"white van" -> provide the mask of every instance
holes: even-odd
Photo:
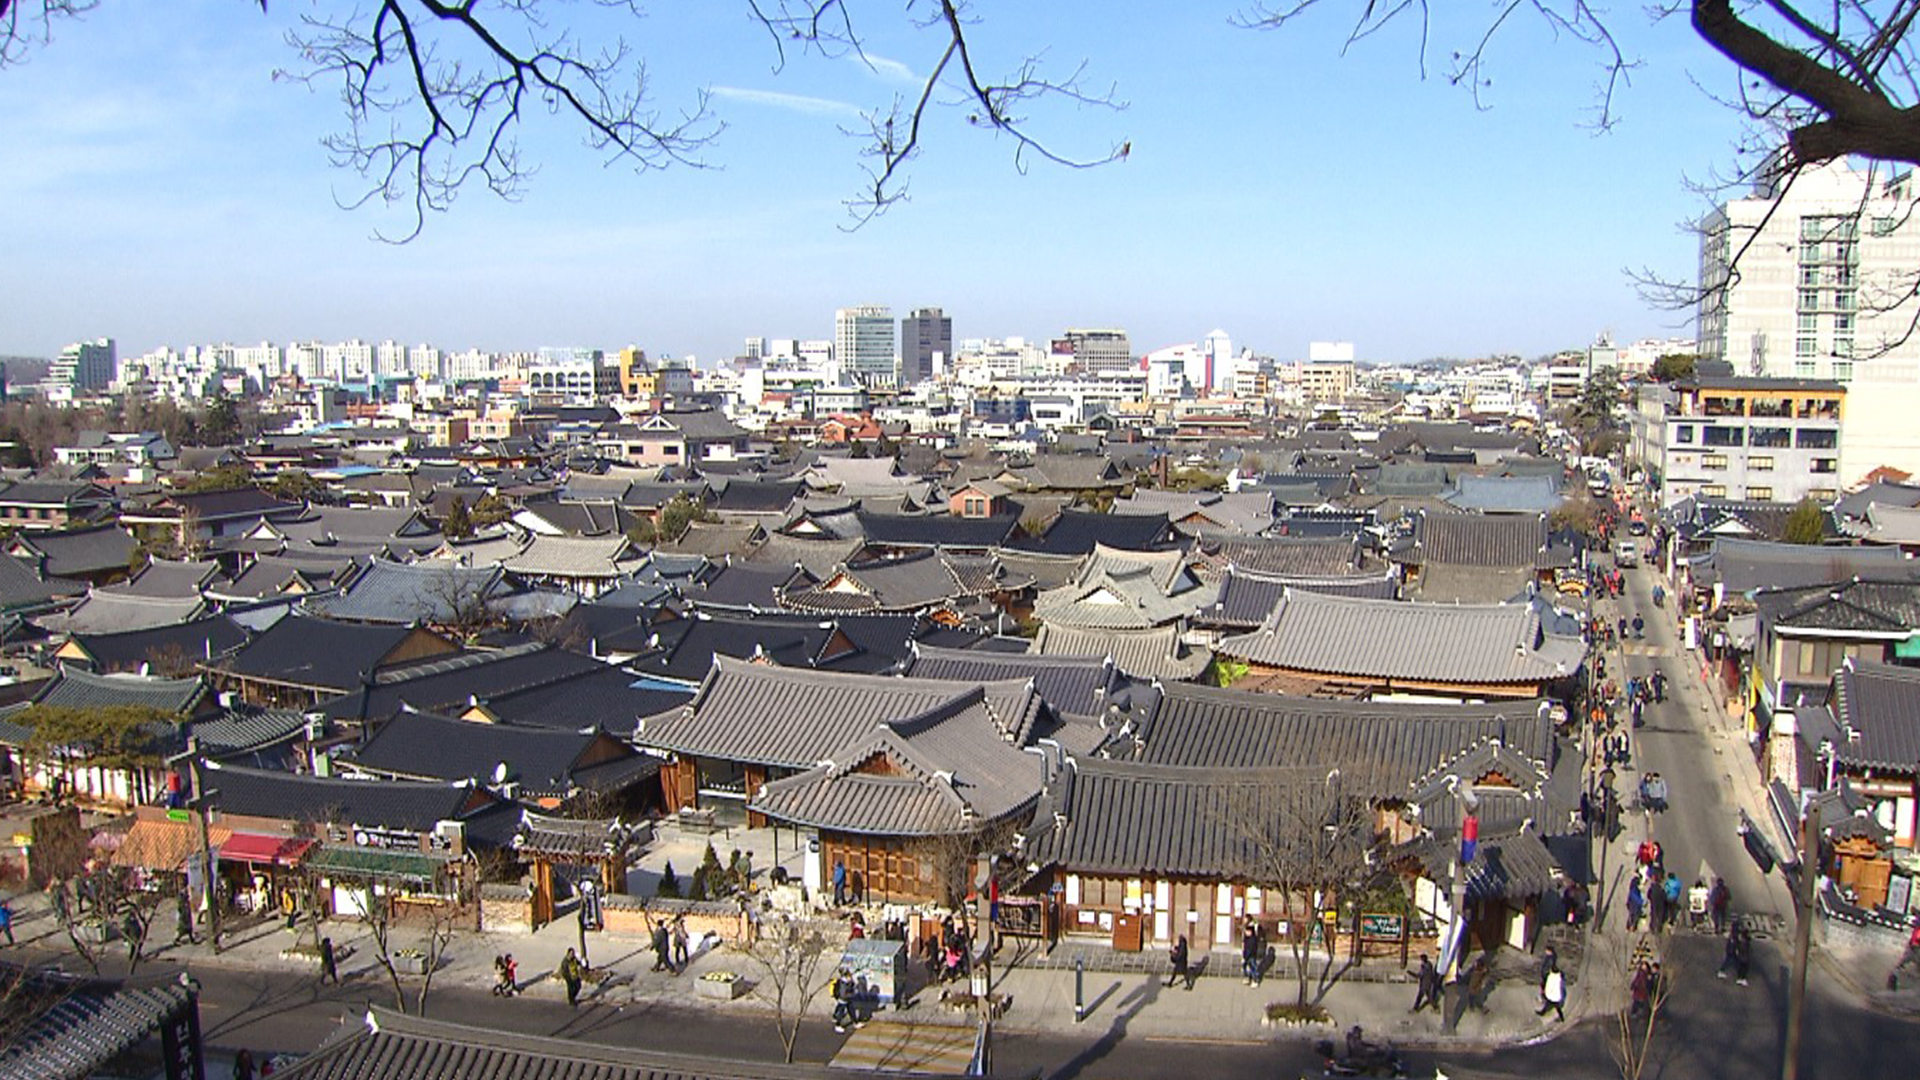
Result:
[[[1616,565],[1621,568],[1632,568],[1639,566],[1639,557],[1638,546],[1634,540],[1628,539],[1622,539],[1615,543],[1614,557]]]

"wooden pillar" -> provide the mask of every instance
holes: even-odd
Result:
[[[767,780],[767,770],[765,766],[747,765],[744,769],[744,784],[748,808],[747,823],[749,828],[764,828],[767,824],[766,816],[752,808],[754,798]]]

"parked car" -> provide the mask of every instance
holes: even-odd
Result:
[[[1630,568],[1639,566],[1639,553],[1637,543],[1630,539],[1623,539],[1616,542],[1614,556],[1616,565],[1621,568]]]

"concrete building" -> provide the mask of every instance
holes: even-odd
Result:
[[[1703,295],[1698,308],[1699,349],[1703,358],[1727,361],[1742,374],[1851,381],[1857,358],[1920,359],[1920,336],[1909,332],[1920,308],[1912,290],[1915,267],[1920,265],[1920,231],[1911,172],[1888,175],[1885,165],[1862,171],[1842,160],[1802,171],[1789,182],[1772,177],[1757,184],[1749,197],[1723,204],[1703,222],[1699,280]]]
[[[1664,505],[1691,496],[1791,503],[1807,497],[1830,502],[1839,489],[1843,407],[1848,398],[1847,388],[1838,382],[1736,376],[1701,378],[1684,383],[1642,385],[1632,420],[1632,456],[1645,465],[1659,482]]]
[[[949,369],[954,361],[952,320],[940,307],[918,309],[902,320],[900,326],[900,381],[903,386],[910,386],[933,377],[936,368]]]
[[[52,364],[48,376],[48,383],[75,393],[83,393],[107,389],[116,377],[118,365],[116,342],[109,337],[67,345]]]
[[[1077,366],[1084,372],[1118,371],[1136,368],[1138,363],[1132,353],[1130,342],[1125,330],[1112,328],[1092,329],[1068,328],[1061,339],[1055,342],[1052,351],[1057,354],[1070,355]]]
[[[1355,387],[1355,347],[1349,342],[1310,342],[1307,360],[1298,365],[1298,384],[1301,397],[1308,404],[1334,404],[1344,401]]]
[[[837,310],[835,316],[834,355],[842,370],[871,383],[890,386],[896,380],[898,372],[895,354],[895,324],[887,305],[861,305]]]

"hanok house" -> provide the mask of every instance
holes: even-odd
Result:
[[[1202,582],[1188,569],[1183,551],[1132,552],[1097,546],[1070,582],[1037,595],[1032,615],[1042,625],[1032,650],[1045,655],[1101,653],[1114,657],[1125,672],[1144,678],[1190,679],[1204,670],[1212,655],[1204,649],[1185,649],[1181,640],[1189,617],[1215,600],[1218,586]]]
[[[183,744],[182,725],[193,718],[212,717],[218,705],[201,678],[165,679],[129,674],[99,675],[65,667],[38,692],[32,704],[55,710],[91,711],[125,707],[150,710],[155,719],[123,740],[122,749],[128,754],[102,758],[99,746],[75,745],[52,748],[35,757],[26,752],[34,732],[19,721],[26,706],[11,707],[0,721],[0,742],[21,759],[23,788],[28,791],[51,791],[57,783],[61,791],[109,806],[128,807],[157,798],[168,786],[163,760]]]
[[[138,537],[190,547],[215,539],[244,532],[263,519],[298,517],[305,509],[304,503],[284,501],[259,488],[249,486],[225,491],[171,494],[144,509],[126,509],[121,516],[122,523],[132,528]]]
[[[379,669],[458,653],[458,646],[444,637],[419,627],[362,625],[294,614],[280,620],[225,660],[207,666],[220,688],[238,693],[245,702],[260,705],[306,708],[362,688],[373,681]]]
[[[1390,544],[1388,557],[1402,568],[1407,596],[1432,602],[1483,603],[1504,601],[1525,594],[1530,582],[1551,588],[1554,571],[1575,566],[1579,555],[1572,545],[1553,535],[1543,514],[1497,515],[1423,512],[1414,517],[1412,528]]]
[[[1873,819],[1891,834],[1893,845],[1910,850],[1916,849],[1916,815],[1920,802],[1920,669],[1847,658],[1833,676],[1827,709],[1800,709],[1793,712],[1801,745],[1792,786],[1797,790],[1833,789],[1843,778],[1870,808]]]
[[[1251,917],[1278,940],[1301,931],[1294,916],[1274,906],[1269,887],[1244,861],[1249,847],[1237,846],[1224,818],[1237,803],[1230,793],[1253,776],[1284,778],[1311,762],[1321,781],[1336,767],[1375,808],[1381,830],[1393,841],[1415,835],[1411,829],[1394,830],[1394,810],[1414,792],[1416,782],[1486,741],[1499,740],[1525,761],[1553,762],[1555,750],[1551,719],[1540,701],[1517,701],[1483,705],[1340,701],[1168,684],[1148,720],[1120,729],[1101,752],[1109,760],[1079,754],[1076,773],[1062,771],[1037,810],[1021,857],[1059,908],[1062,931],[1119,940],[1128,947],[1164,947],[1182,933],[1194,948],[1237,949],[1245,920]]]
[[[633,739],[641,747],[672,756],[660,773],[668,809],[712,810],[757,827],[774,818],[814,832],[818,850],[808,849],[803,882],[814,890],[829,888],[831,866],[842,863],[857,894],[878,901],[949,901],[949,863],[998,829],[1019,827],[1039,790],[1046,763],[1040,742],[1057,723],[1030,682],[1019,680],[974,684],[907,678],[833,674],[769,667],[718,657],[692,702],[679,709],[642,719]]]
[[[200,782],[218,825],[265,836],[316,840],[319,844],[302,852],[300,864],[327,914],[363,918],[380,906],[397,918],[409,912],[454,906],[464,908],[474,903],[472,851],[508,849],[519,818],[519,807],[476,784],[391,780],[374,782],[253,769],[202,760]],[[235,870],[235,885],[260,890],[262,877],[272,903],[290,880],[256,873],[251,857],[245,870]]]
[[[787,609],[816,615],[919,614],[947,626],[989,622],[1031,584],[1030,579],[1006,569],[996,558],[959,556],[929,550],[910,555],[842,564],[820,581],[797,580],[779,592],[779,604]]]
[[[1524,603],[1475,605],[1397,602],[1327,595],[1288,588],[1263,625],[1253,632],[1221,639],[1214,648],[1219,656],[1247,665],[1247,675],[1234,684],[1244,689],[1372,698],[1411,695],[1440,696],[1465,700],[1569,695],[1587,653],[1575,620],[1539,599]]]

